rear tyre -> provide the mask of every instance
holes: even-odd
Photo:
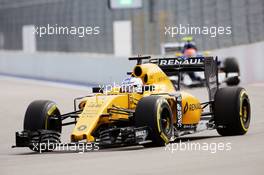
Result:
[[[226,76],[227,79],[229,73],[234,73],[238,74],[234,77],[230,77],[226,82],[227,85],[230,86],[235,86],[239,84],[240,82],[239,78],[240,72],[239,65],[236,59],[232,57],[228,58],[226,58],[223,63],[223,71],[225,72]]]
[[[245,89],[244,89],[240,87],[226,87],[220,89],[216,92],[214,106],[215,122],[217,127],[217,131],[220,135],[224,136],[241,135],[245,134],[248,130],[250,122],[250,102],[247,94],[246,93]]]
[[[225,81],[228,86],[235,86],[239,84],[240,82],[240,80],[238,76],[233,76],[235,77],[230,77]]]
[[[231,57],[232,58],[226,58],[223,63],[223,67],[224,65],[223,69],[225,73],[238,73],[240,72],[239,65],[236,59]]]
[[[141,127],[148,126],[150,130],[149,140],[150,138],[153,142],[144,145],[145,147],[156,146],[163,146],[169,142],[173,132],[172,113],[171,109],[166,99],[162,97],[158,96],[150,96],[142,98],[139,102],[138,102],[135,113],[135,126],[137,127]]]
[[[61,120],[50,120],[49,117],[54,116],[59,116],[60,112],[55,103],[51,101],[45,100],[36,100],[31,103],[28,107],[24,118],[24,130],[34,134],[32,136],[29,148],[34,151],[39,151],[41,145],[37,145],[39,146],[37,147],[32,144],[39,144],[39,139],[41,142],[58,143],[60,138],[59,138],[58,134],[52,135],[52,131],[53,132],[61,133]],[[37,133],[42,131],[43,130],[47,131],[49,132],[45,132],[44,131],[45,135],[41,134],[42,133],[38,134]],[[44,151],[48,151],[48,147],[46,146],[47,150],[44,149]]]

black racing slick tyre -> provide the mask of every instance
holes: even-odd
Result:
[[[149,96],[143,98],[138,102],[135,113],[135,126],[138,127],[142,127],[146,126],[149,127],[150,131],[149,139],[151,139],[153,143],[143,145],[147,147],[152,146],[163,146],[169,142],[172,136],[173,130],[172,112],[170,107],[166,99],[160,96]]]
[[[55,103],[51,101],[47,100],[37,100],[30,103],[30,104],[27,109],[26,112],[24,119],[24,130],[32,131],[43,130],[41,129],[51,130],[59,132],[61,132],[61,123],[57,123],[56,125],[50,122],[50,120],[48,120],[50,116],[56,116],[60,115],[60,112]]]
[[[240,72],[239,65],[236,59],[231,57],[230,58],[226,58],[223,63],[223,67],[224,65],[223,69],[225,73],[238,73]]]
[[[240,80],[238,76],[233,76],[235,77],[231,77],[229,78],[225,81],[228,86],[235,86],[239,84],[240,82]]]
[[[61,142],[60,141],[60,135],[62,127],[61,122],[61,120],[50,120],[51,115],[52,116],[59,116],[60,112],[55,103],[51,101],[45,100],[36,100],[31,103],[28,107],[24,118],[24,130],[30,132],[31,137],[29,145],[29,148],[34,151],[39,152],[41,151],[39,150],[46,151],[51,151],[55,149],[57,143]]]
[[[248,130],[250,122],[251,112],[249,98],[244,88],[238,87],[225,87],[218,90],[215,95],[214,108],[214,113],[215,123],[217,127],[217,131],[220,135],[224,136],[241,135],[245,135]]]

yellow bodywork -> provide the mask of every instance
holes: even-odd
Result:
[[[72,132],[71,137],[71,141],[78,141],[86,139],[87,142],[91,142],[95,141],[93,133],[100,125],[114,122],[120,120],[128,120],[128,115],[120,113],[109,113],[109,109],[115,107],[133,110],[135,110],[136,106],[138,102],[142,97],[147,96],[154,94],[158,94],[164,96],[168,101],[171,107],[174,117],[173,121],[176,122],[176,104],[175,100],[170,96],[166,94],[171,93],[175,93],[176,91],[168,76],[155,64],[147,63],[148,64],[136,65],[133,70],[132,75],[133,76],[141,78],[145,86],[152,86],[156,88],[151,91],[145,91],[142,93],[123,93],[118,91],[117,88],[112,88],[115,90],[107,93],[98,93],[91,97],[86,97],[81,100],[79,107],[83,110],[77,119],[77,122]],[[185,92],[181,91],[180,93],[182,97],[182,114],[183,112],[182,121],[183,124],[197,124],[200,120],[202,110],[200,105],[200,101],[195,97]]]
[[[181,92],[182,98],[182,108],[183,114],[182,123],[185,124],[196,124],[200,121],[200,117],[202,112],[200,101],[195,97],[190,94],[185,92]]]

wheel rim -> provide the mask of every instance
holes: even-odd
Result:
[[[57,132],[61,132],[61,127],[59,128],[52,128],[52,126],[50,126],[49,121],[49,117],[55,116],[59,116],[60,114],[60,112],[58,108],[55,104],[51,104],[51,106],[47,112],[46,114],[45,123],[45,129],[59,131]]]
[[[164,108],[161,113],[161,125],[162,129],[165,133],[169,133],[171,129],[171,124],[170,126],[171,120],[171,118],[169,110],[166,108]]]
[[[244,124],[246,124],[248,122],[249,118],[250,110],[249,112],[250,107],[249,109],[249,104],[248,100],[244,99],[242,105],[242,113],[241,118]]]
[[[243,98],[240,111],[240,119],[241,125],[244,131],[246,132],[248,130],[250,118],[250,104],[248,99],[247,98]]]

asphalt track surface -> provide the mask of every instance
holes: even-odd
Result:
[[[211,150],[188,150],[184,149],[180,150],[170,151],[164,147],[154,148],[144,148],[140,146],[132,147],[108,149],[98,151],[81,153],[61,151],[40,154],[32,152],[26,148],[10,149],[14,142],[15,131],[22,129],[24,113],[29,103],[36,99],[49,99],[57,102],[62,112],[70,112],[73,108],[73,98],[85,95],[89,92],[88,88],[79,88],[49,83],[15,79],[6,77],[0,77],[0,114],[1,118],[0,127],[0,175],[10,174],[23,175],[35,174],[46,175],[50,174],[54,175],[63,174],[105,174],[109,175],[114,174],[192,174],[200,174],[204,175],[209,174],[263,174],[264,168],[264,119],[263,115],[264,111],[264,84],[254,84],[245,86],[251,99],[252,113],[252,118],[249,131],[245,136],[221,137],[214,131],[207,131],[194,135],[185,137],[180,141],[183,143],[197,143],[201,145],[206,144],[222,143],[231,145],[231,150],[219,150],[215,153]],[[206,100],[206,91],[202,89],[189,90],[203,100]],[[64,132],[63,141],[68,142],[72,127],[68,126],[62,131]]]

